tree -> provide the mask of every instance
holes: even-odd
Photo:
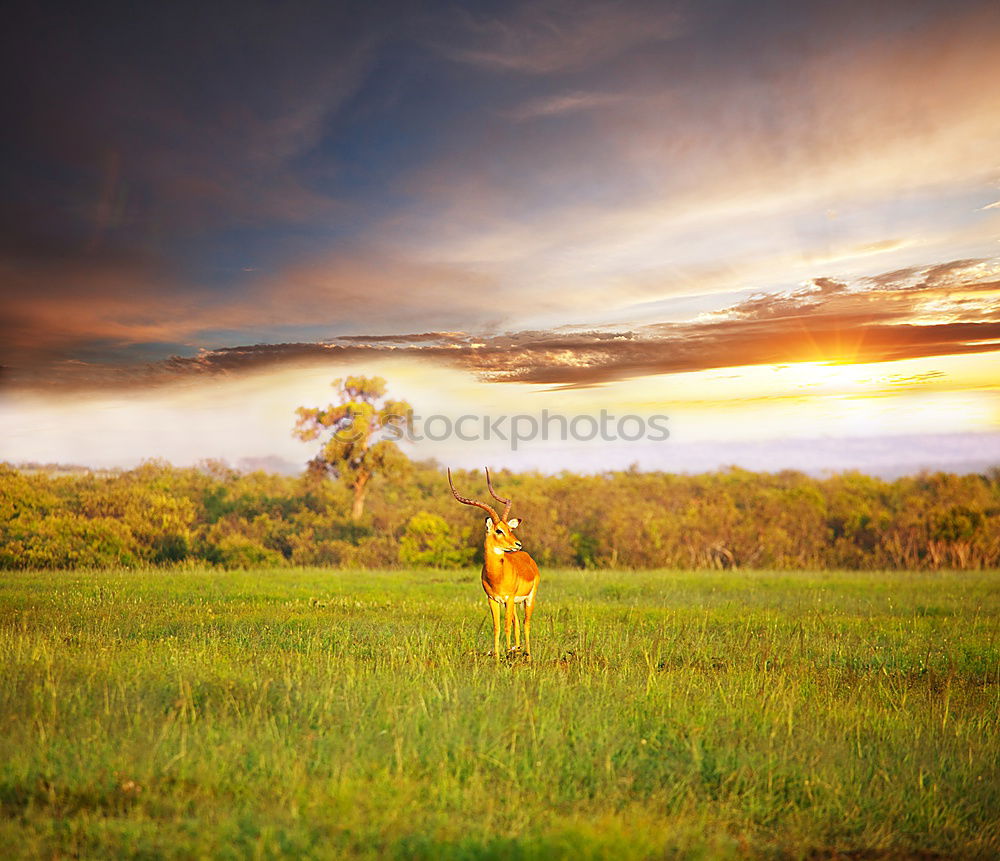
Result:
[[[385,435],[398,438],[403,424],[412,411],[408,402],[385,398],[387,385],[383,378],[355,376],[335,380],[332,384],[339,396],[338,401],[323,408],[298,407],[294,435],[303,441],[324,440],[319,453],[310,461],[309,468],[312,473],[323,476],[331,475],[345,482],[353,491],[352,519],[357,522],[362,516],[369,482],[375,474],[394,474],[404,469],[408,461],[392,439],[379,438]]]

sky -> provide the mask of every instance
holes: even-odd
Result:
[[[1000,462],[1000,4],[993,2],[605,2],[527,2],[23,4],[6,17],[0,95],[6,128],[0,151],[0,460],[127,467],[154,456],[189,465],[207,457],[295,470],[315,453],[291,436],[295,407],[327,404],[333,378],[378,373],[423,417],[438,416],[436,438],[404,443],[410,454],[460,466],[595,470],[618,467],[698,471],[733,464],[755,469],[860,470],[890,475],[925,469],[979,470]],[[510,416],[613,416],[617,434],[510,441]],[[507,432],[464,440],[444,432],[462,414],[507,421]],[[670,434],[636,434],[659,416]]]

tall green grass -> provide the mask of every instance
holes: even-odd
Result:
[[[534,661],[495,662],[484,655],[493,638],[476,572],[358,572],[280,569],[245,573],[126,571],[6,574],[0,589],[0,853],[14,856],[503,858],[777,857],[829,857],[838,851],[899,858],[918,852],[971,857],[1000,855],[1000,581],[995,573],[544,572],[533,629]]]

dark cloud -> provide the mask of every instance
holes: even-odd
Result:
[[[957,277],[971,268],[966,262],[888,276],[875,276],[873,289],[821,278],[806,288],[782,295],[756,296],[722,311],[693,321],[650,326],[630,331],[527,331],[493,334],[442,331],[403,335],[352,335],[321,342],[262,344],[201,351],[196,355],[121,367],[76,361],[50,363],[42,374],[7,370],[8,383],[30,388],[51,386],[77,388],[163,384],[255,372],[281,366],[315,366],[403,355],[463,367],[489,381],[579,387],[644,376],[753,365],[777,365],[798,362],[870,363],[949,355],[1000,351],[1000,281],[970,281]],[[925,303],[951,302],[944,312],[935,304],[935,318],[924,318]],[[949,271],[954,279],[946,285],[940,279]]]
[[[462,345],[469,339],[460,333],[425,332],[417,334],[381,335],[352,335],[342,336],[336,340],[341,343],[367,345],[381,344],[386,345],[401,345],[406,346],[418,344]]]
[[[564,386],[582,386],[656,374],[678,373],[748,365],[773,365],[805,361],[865,363],[954,354],[991,352],[1000,349],[1000,322],[929,325],[923,326],[874,324],[854,318],[830,318],[820,322],[802,320],[792,327],[760,322],[720,322],[696,327],[678,326],[670,336],[625,338],[608,342],[560,338],[541,339],[516,351],[497,346],[466,356],[466,363],[492,380]]]
[[[341,166],[332,160],[319,165],[313,157],[369,73],[378,44],[393,37],[394,3],[378,11],[359,3],[182,3],[164,4],[19,4],[4,15],[4,49],[0,54],[0,108],[6,120],[0,151],[0,269],[4,270],[3,299],[29,281],[32,298],[56,304],[70,291],[96,304],[103,299],[101,283],[90,277],[93,272],[120,271],[123,258],[139,258],[159,270],[170,269],[170,279],[157,279],[164,306],[175,291],[207,294],[225,288],[229,272],[289,244],[289,232],[330,228],[350,218],[346,198],[329,184]],[[139,294],[152,278],[130,276]]]
[[[857,174],[864,202],[883,187],[895,202],[911,177],[935,187],[980,177],[981,152],[995,151],[997,16],[995,4],[916,2],[816,4],[760,3],[751,17],[735,2],[665,3],[648,0],[438,3],[293,1],[279,4],[182,1],[168,4],[72,3],[20,4],[6,12],[0,66],[0,108],[6,120],[0,155],[0,358],[3,387],[132,385],[392,351],[458,363],[493,379],[578,384],[664,371],[788,359],[807,354],[874,355],[975,348],[959,325],[992,326],[994,311],[980,299],[938,297],[949,309],[934,325],[905,330],[919,300],[961,281],[965,293],[991,290],[974,259],[900,271],[852,284],[822,278],[791,295],[759,295],[704,321],[617,333],[600,330],[603,312],[652,295],[668,303],[677,283],[636,286],[654,263],[698,271],[701,255],[726,268],[765,252],[753,234],[762,192],[806,186],[815,197],[823,228],[803,226],[802,252],[846,244],[876,253],[898,250],[917,233],[889,224],[838,239],[818,190]],[[495,331],[570,315],[596,327],[587,333]],[[670,226],[689,209],[693,226]]]
[[[914,266],[862,278],[861,283],[865,286],[895,290],[902,289],[908,286],[918,289],[924,289],[943,285],[947,286],[967,273],[975,273],[977,267],[988,265],[991,261],[981,258],[971,258],[944,262],[927,267]],[[978,286],[987,289],[991,289],[988,282]]]
[[[757,294],[719,313],[731,319],[753,320],[770,319],[793,315],[801,316],[805,312],[819,309],[830,296],[845,293],[848,289],[846,284],[829,279],[821,278],[815,281],[812,287],[807,288],[782,295],[766,294]]]

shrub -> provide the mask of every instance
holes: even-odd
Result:
[[[425,566],[439,568],[456,568],[469,564],[475,547],[470,546],[466,534],[454,534],[447,522],[439,515],[421,511],[413,516],[409,521],[399,545],[399,561],[405,565]]]
[[[284,563],[284,557],[279,553],[266,547],[257,540],[245,536],[233,534],[222,537],[216,545],[217,562],[227,568],[248,568],[261,566],[280,565]]]
[[[3,532],[0,544],[0,567],[24,569],[39,568],[103,567],[115,565],[133,566],[138,561],[131,549],[134,545],[134,539],[126,525],[113,518],[86,518],[73,514],[49,516],[43,519],[31,519],[19,518],[8,525]]]

